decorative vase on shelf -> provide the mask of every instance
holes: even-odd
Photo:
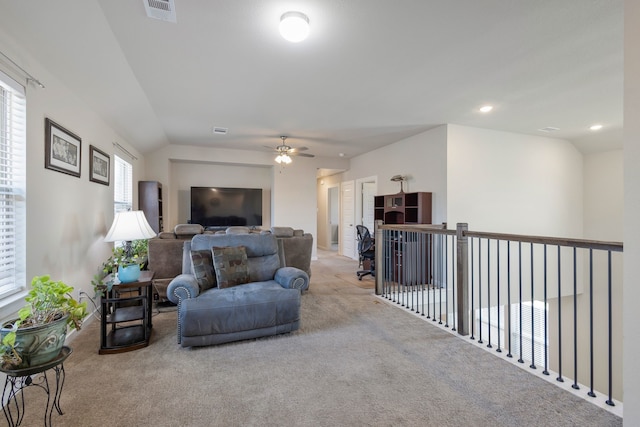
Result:
[[[118,278],[121,283],[129,283],[134,282],[138,280],[140,276],[140,269],[139,264],[135,263],[118,267]]]

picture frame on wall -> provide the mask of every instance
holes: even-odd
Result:
[[[48,118],[45,118],[45,168],[53,170],[77,177],[81,177],[81,138]]]
[[[110,182],[110,156],[92,145],[90,145],[90,158],[89,162],[90,170],[90,175],[89,177],[90,181],[109,186]]]

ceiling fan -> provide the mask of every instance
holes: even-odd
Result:
[[[275,151],[278,155],[275,159],[277,163],[283,164],[288,164],[292,161],[290,156],[311,157],[315,157],[313,154],[301,153],[301,151],[305,151],[309,149],[306,147],[302,147],[294,148],[286,144],[287,136],[279,136],[282,140],[281,144],[275,147]],[[272,147],[264,146],[271,149]]]

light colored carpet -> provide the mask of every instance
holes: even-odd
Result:
[[[349,272],[347,273],[341,273],[335,274],[335,277],[342,281],[346,282],[353,285],[366,289],[371,289],[371,290],[375,289],[375,278],[369,276],[365,276],[359,281],[355,273],[356,272]]]
[[[380,301],[373,292],[341,279],[337,275],[354,274],[358,263],[329,253],[321,253],[320,260],[314,261],[310,291],[303,295],[302,328],[292,334],[204,348],[184,349],[175,344],[176,311],[155,315],[152,342],[148,348],[116,355],[98,355],[98,321],[84,328],[69,342],[75,350],[65,365],[67,375],[61,402],[64,415],[53,414],[54,426],[449,426],[621,426],[621,419],[509,364],[408,313]],[[27,394],[25,426],[42,426],[43,391],[30,387]]]

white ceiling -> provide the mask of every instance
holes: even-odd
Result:
[[[120,135],[144,153],[169,144],[264,150],[264,145],[278,146],[280,135],[289,135],[290,146],[308,146],[310,153],[325,157],[353,156],[444,124],[450,123],[572,140],[584,152],[621,148],[622,144],[623,38],[623,0],[311,0],[307,1],[245,0],[175,0],[177,24],[147,18],[142,0],[0,0],[0,27],[56,76],[86,100]],[[303,43],[291,44],[277,34],[280,14],[297,9],[310,16],[311,36]],[[496,107],[489,115],[476,110],[487,102]],[[230,128],[226,136],[212,134],[213,126]],[[599,133],[588,130],[594,122],[605,125]],[[538,131],[546,126],[561,129],[552,133]]]

